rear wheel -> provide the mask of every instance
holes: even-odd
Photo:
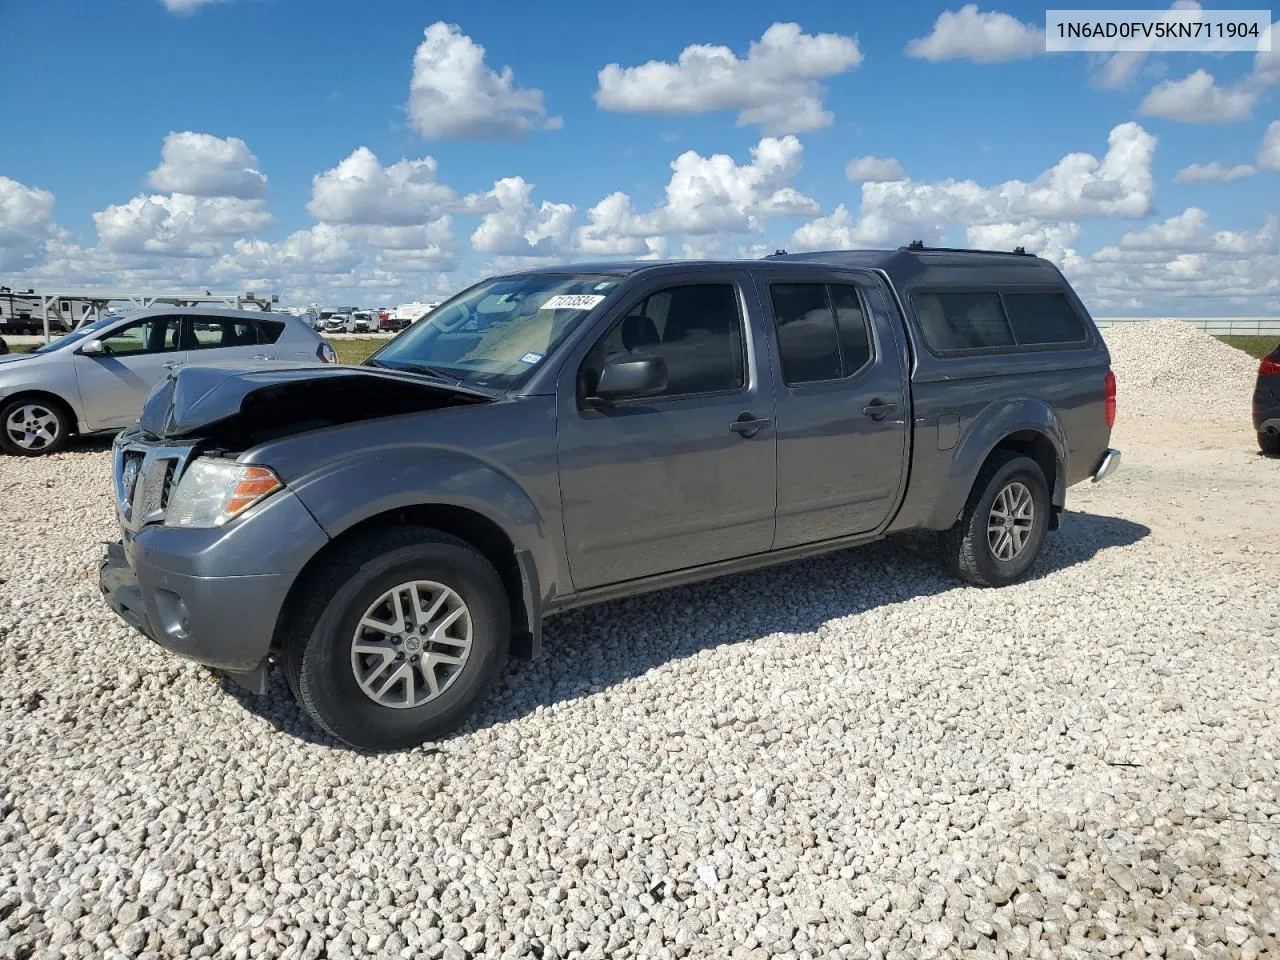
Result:
[[[462,541],[430,529],[409,527],[374,532],[344,549],[307,585],[298,609],[304,612],[287,645],[284,661],[288,679],[302,708],[325,730],[356,748],[373,751],[400,749],[444,736],[458,728],[482,703],[506,662],[510,641],[509,605],[498,573],[484,556]]]
[[[60,403],[45,399],[20,397],[0,406],[0,448],[10,454],[24,456],[38,456],[57,452],[65,446],[71,432],[71,417]]]
[[[1257,435],[1259,447],[1262,453],[1269,456],[1280,456],[1280,432],[1274,433],[1270,433],[1259,431]]]
[[[961,517],[953,527],[939,535],[944,559],[953,573],[967,582],[982,586],[1002,586],[1020,579],[1033,564],[1043,544],[1051,508],[1049,491],[1043,471],[1034,459],[1011,452],[997,450],[980,472]]]

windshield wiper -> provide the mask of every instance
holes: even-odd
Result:
[[[399,360],[396,364],[413,372],[424,374],[435,379],[451,383],[456,386],[465,383],[463,379],[438,367],[418,361],[407,361]]]

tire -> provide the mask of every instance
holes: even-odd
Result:
[[[446,735],[457,729],[483,702],[506,663],[511,639],[510,608],[499,574],[484,556],[460,539],[423,527],[401,527],[372,532],[342,549],[306,584],[295,608],[302,613],[288,636],[283,657],[286,675],[301,708],[323,729],[354,748],[374,752],[408,748]],[[462,659],[460,639],[431,643],[409,628],[400,639],[360,626],[370,620],[396,620],[389,600],[374,606],[402,585],[417,583],[422,607],[452,591],[454,597],[430,623],[440,623],[461,606],[464,611],[447,630],[469,634],[470,646]],[[356,660],[365,665],[366,684],[375,689],[392,677],[406,673],[408,679],[395,680],[385,697],[406,704],[412,695],[426,700],[416,705],[387,706],[365,691],[357,672]],[[423,619],[412,611],[410,596],[401,591],[397,598],[406,618]],[[378,645],[386,652],[370,658],[353,652],[358,639],[363,650]],[[463,661],[459,667],[447,662],[430,666],[443,653]],[[431,670],[439,692],[432,693],[425,674]],[[443,589],[433,594],[423,583]],[[395,659],[386,645],[395,642]]]
[[[1049,490],[1042,468],[1031,458],[1008,451],[997,451],[989,459],[979,474],[960,518],[952,528],[940,534],[940,546],[944,560],[952,573],[968,583],[985,587],[1009,585],[1024,576],[1034,562],[1044,542],[1051,506]],[[1007,491],[1011,497],[1020,497],[1019,487],[1030,495],[1031,515],[1029,524],[1014,523],[1017,528],[1028,530],[1020,548],[1015,548],[1015,530],[1006,529],[1007,541],[993,528],[989,531],[997,498]],[[1007,514],[1010,501],[1002,501],[1000,509]],[[1013,556],[997,556],[996,546]],[[990,538],[993,532],[997,537],[995,545]]]
[[[0,450],[12,455],[23,456],[39,456],[56,453],[64,448],[72,432],[73,420],[66,407],[59,402],[44,398],[18,397],[0,406]]]
[[[1269,456],[1280,456],[1280,433],[1268,433],[1259,431],[1257,435],[1258,443],[1260,449],[1263,454]]]

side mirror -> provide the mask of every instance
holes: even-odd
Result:
[[[94,339],[87,341],[79,350],[79,354],[87,356],[97,356],[104,355],[106,352],[104,345],[101,340]]]
[[[606,405],[621,400],[640,398],[659,394],[666,390],[669,376],[663,358],[646,355],[632,355],[613,359],[606,363],[600,375],[592,400]]]

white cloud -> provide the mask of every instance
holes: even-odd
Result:
[[[1083,219],[1110,217],[1138,218],[1148,215],[1155,189],[1151,168],[1156,139],[1135,123],[1115,126],[1108,137],[1108,151],[1101,160],[1088,153],[1071,153],[1030,182],[1015,179],[987,188],[971,180],[923,182],[908,179],[862,183],[860,215],[855,219],[846,205],[796,230],[791,241],[799,250],[903,243],[913,239],[938,240],[948,228],[1005,225],[1006,231],[1036,238],[1047,225],[1068,223]]]
[[[738,110],[738,126],[758,125],[766,135],[809,131],[830,125],[833,117],[823,106],[825,91],[818,81],[854,69],[864,58],[855,37],[833,34],[806,35],[796,23],[774,23],[750,46],[746,57],[740,59],[729,47],[698,43],[685,48],[674,63],[654,60],[628,69],[614,62],[599,71],[595,101],[601,109],[618,112],[688,115],[724,110]]]
[[[574,213],[574,206],[546,201],[535,207],[530,199],[534,185],[519,177],[509,177],[496,181],[492,190],[482,195],[470,195],[466,204],[472,209],[486,211],[480,224],[471,235],[472,246],[478,251],[504,256],[540,257],[557,255],[563,251]]]
[[[1146,49],[1122,51],[1101,58],[1102,65],[1093,76],[1093,85],[1106,89],[1115,89],[1125,86],[1136,76],[1146,60],[1150,51],[1158,47],[1160,41],[1154,37],[1144,43]],[[1194,0],[1174,0],[1168,10],[1201,10],[1200,4]]]
[[[279,243],[242,239],[235,241],[230,252],[220,257],[208,270],[215,279],[258,279],[273,282],[307,277],[316,274],[345,274],[353,270],[362,259],[341,227],[318,223],[313,227],[297,231]]]
[[[1247,119],[1258,98],[1258,92],[1246,83],[1223,88],[1217,85],[1214,77],[1203,69],[1199,69],[1179,81],[1164,81],[1156,85],[1139,107],[1141,114],[1190,123],[1228,123]]]
[[[1150,225],[1141,230],[1126,232],[1116,244],[1102,248],[1093,255],[1093,260],[1099,262],[1148,262],[1167,259],[1166,254],[1219,254],[1242,257],[1276,253],[1277,221],[1272,217],[1257,231],[1212,230],[1209,225],[1209,215],[1203,209],[1190,207],[1180,214]]]
[[[1251,79],[1255,83],[1262,85],[1280,85],[1280,30],[1277,30],[1277,22],[1273,22],[1268,28],[1271,49],[1258,51],[1255,56]]]
[[[692,150],[683,153],[672,163],[673,175],[666,188],[666,205],[658,220],[667,231],[692,234],[710,233],[714,231],[755,232],[761,229],[765,219],[772,216],[811,216],[819,211],[815,200],[801,194],[791,185],[800,168],[803,147],[795,136],[764,138],[751,151],[752,161],[740,166],[726,153],[703,157]]]
[[[511,67],[496,71],[489,69],[484,62],[485,48],[477,44],[456,25],[437,22],[426,28],[424,40],[417,49],[414,60],[408,112],[411,125],[426,138],[438,138],[519,140],[531,131],[557,129],[562,126],[561,118],[547,115],[541,90],[516,87]]]
[[[895,180],[905,178],[905,173],[900,163],[895,158],[881,158],[873,156],[866,156],[848,161],[846,168],[846,178],[853,182],[871,182]]]
[[[1064,267],[1080,259],[1073,246],[1080,233],[1079,225],[1071,222],[1055,223],[1044,223],[1033,220],[969,226],[966,230],[966,241],[973,248],[1010,251],[1020,247],[1054,261]]]
[[[716,233],[754,233],[762,230],[769,217],[811,217],[820,211],[817,203],[791,186],[801,166],[802,145],[795,136],[762,139],[751,151],[751,162],[739,166],[727,153],[704,157],[692,150],[680,154],[671,164],[673,173],[667,185],[664,204],[649,212],[638,213],[627,193],[614,192],[587,211],[588,224],[576,230],[575,245],[579,252],[596,255],[631,255],[654,248],[651,242],[669,233],[696,237]]]
[[[1254,174],[1257,170],[1254,166],[1247,164],[1239,164],[1228,167],[1217,160],[1206,164],[1193,163],[1182,169],[1175,175],[1175,181],[1181,183],[1214,182],[1231,182],[1246,178]]]
[[[37,264],[43,258],[46,243],[59,234],[53,220],[54,195],[47,190],[31,187],[0,175],[0,270],[14,271]]]
[[[956,11],[945,11],[938,16],[930,35],[910,41],[905,50],[908,56],[934,61],[964,59],[979,63],[994,63],[1027,58],[1045,53],[1045,38],[1043,30],[1024,23],[1007,14],[998,12],[980,12],[976,4],[970,3]]]
[[[258,201],[227,197],[197,197],[184,194],[138,196],[124,204],[112,205],[93,215],[101,245],[111,252],[191,257],[208,257],[217,251],[218,241],[241,234],[256,232],[272,225],[275,219]]]
[[[1257,230],[1228,231],[1211,229],[1206,212],[1191,207],[1179,215],[1123,235],[1119,242],[1101,249],[1065,272],[1088,303],[1175,313],[1190,306],[1192,312],[1234,310],[1262,314],[1280,310],[1280,254],[1276,253],[1280,224],[1273,215]]]
[[[188,131],[172,132],[166,136],[162,149],[162,164],[149,174],[148,184],[157,191],[212,197],[236,197],[242,199],[256,199],[266,196],[267,178],[258,168],[258,160],[243,140],[233,137],[224,139],[209,134]]]
[[[1280,173],[1280,120],[1273,122],[1268,126],[1260,146],[1257,161],[1261,168]]]
[[[583,254],[601,256],[627,256],[641,254],[647,250],[646,242],[640,231],[644,228],[628,194],[621,192],[615,192],[605,197],[587,211],[588,224],[576,230],[574,246]],[[656,225],[649,223],[649,230],[657,230]]]
[[[437,180],[438,164],[429,156],[419,160],[403,159],[385,168],[367,147],[360,146],[334,168],[313,176],[312,197],[306,209],[317,219],[337,223],[398,226],[418,224],[455,202],[457,198],[453,190]]]

